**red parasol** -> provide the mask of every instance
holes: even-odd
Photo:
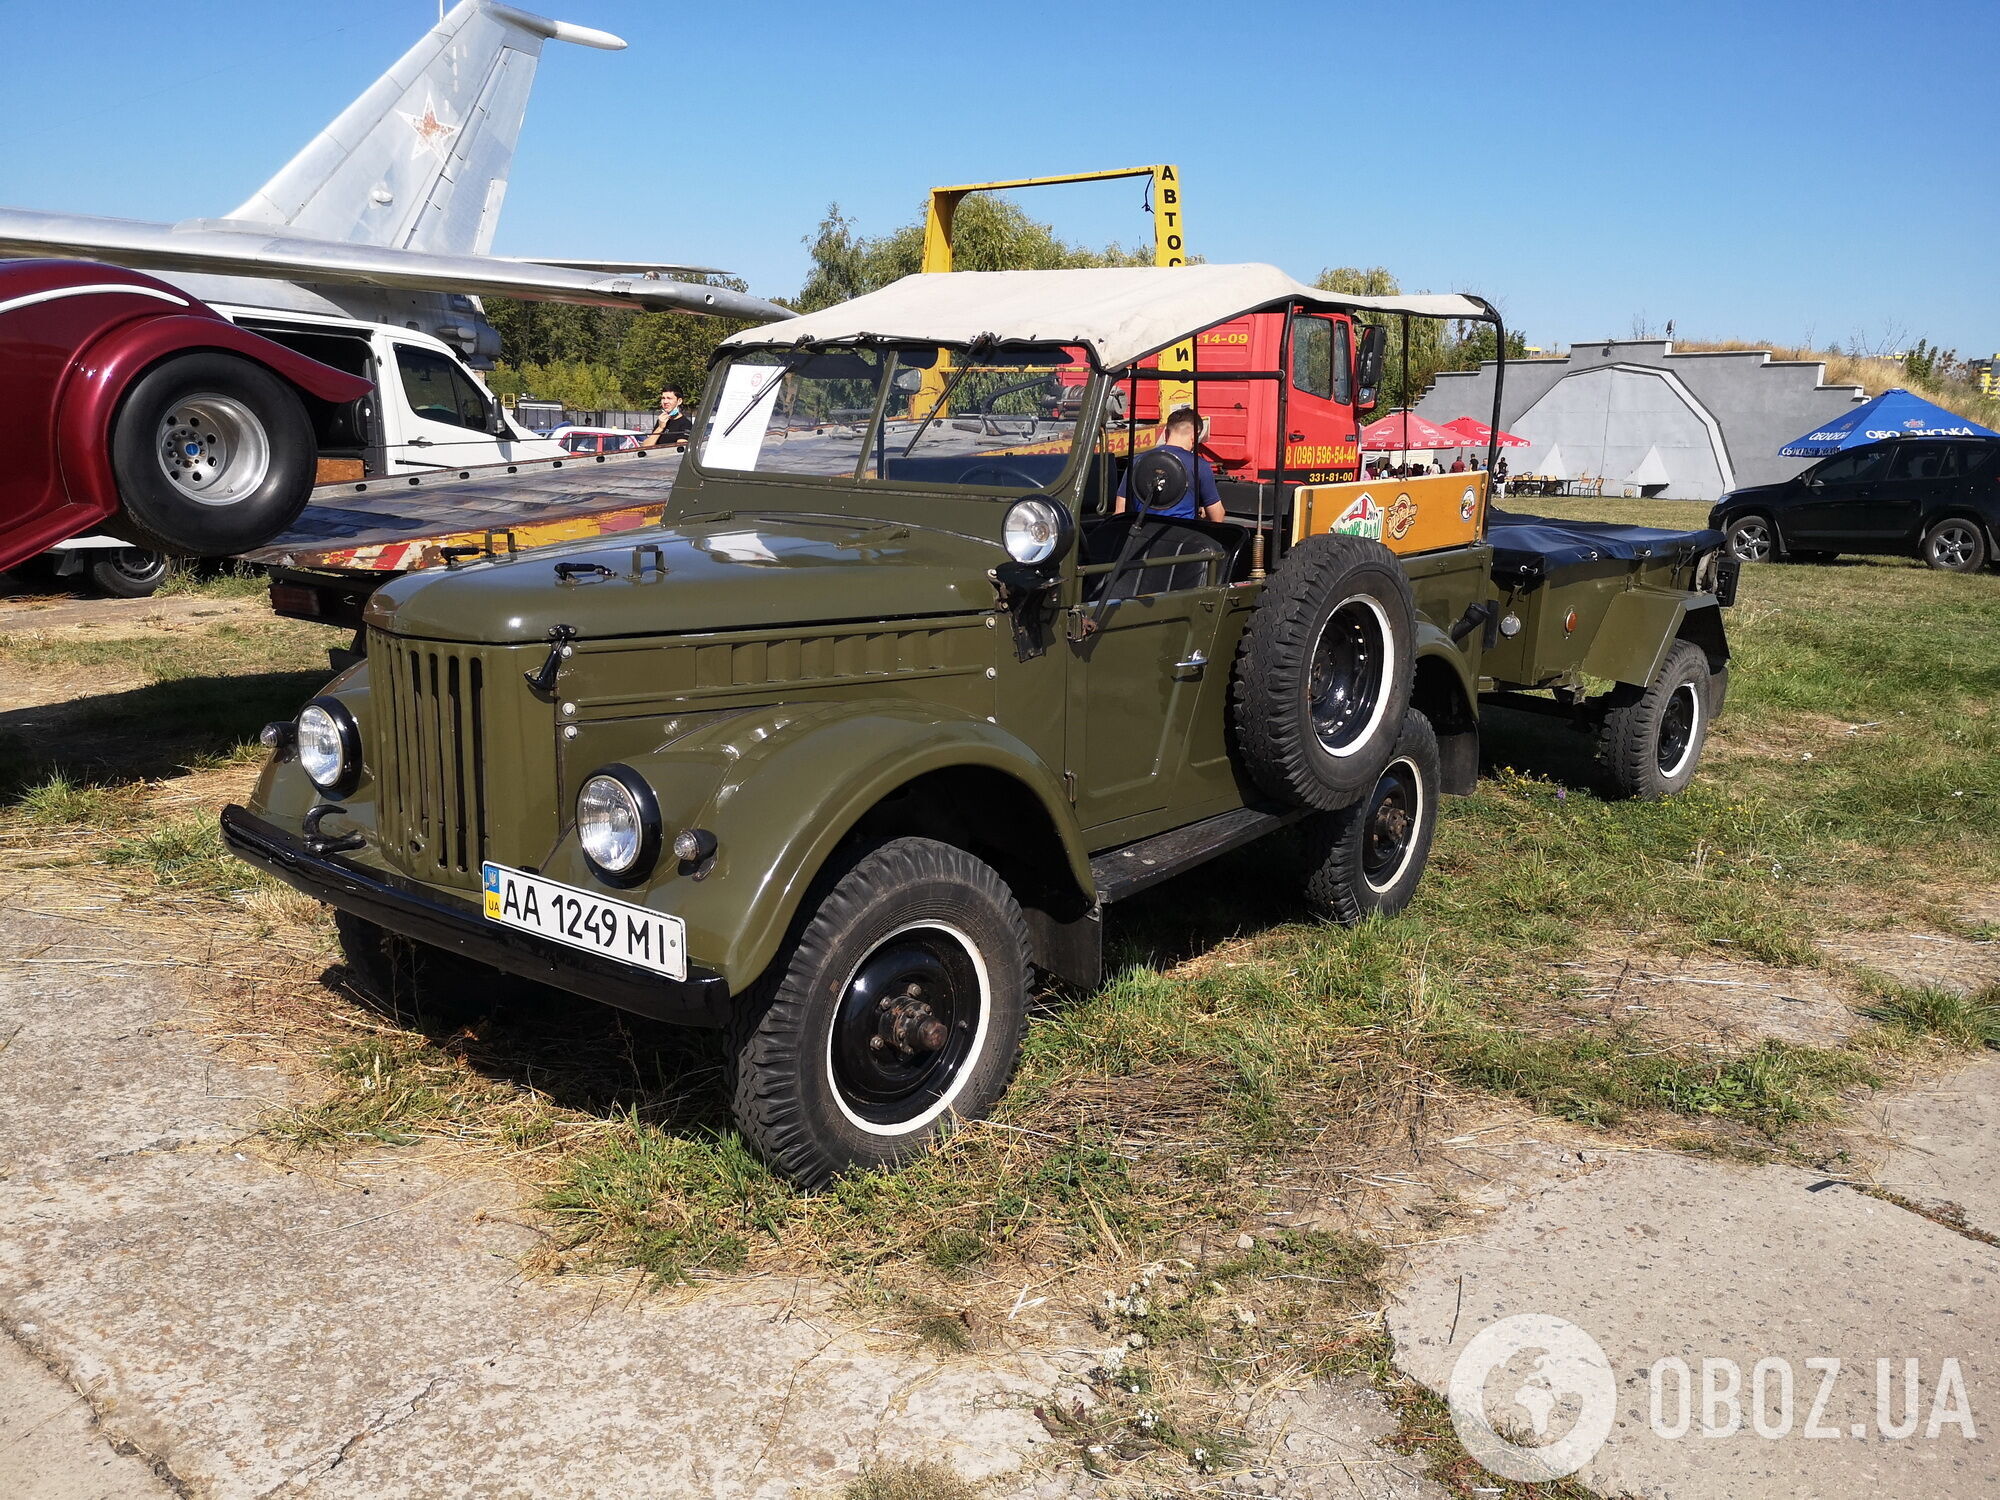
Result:
[[[1494,439],[1503,447],[1529,447],[1529,440],[1504,431],[1496,432],[1486,424],[1468,416],[1456,419],[1443,425],[1446,430],[1461,435],[1464,446],[1485,447]]]
[[[1398,411],[1367,425],[1361,432],[1361,448],[1367,451],[1389,451],[1449,449],[1467,446],[1467,440],[1458,433],[1439,427],[1408,411]]]

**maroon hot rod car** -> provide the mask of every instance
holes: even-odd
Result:
[[[304,505],[315,477],[319,433],[336,424],[373,386],[238,327],[186,293],[143,273],[91,262],[35,259],[0,262],[0,411],[6,412],[6,462],[0,466],[0,571],[83,532],[107,532],[156,552],[224,557],[264,543],[290,525]]]

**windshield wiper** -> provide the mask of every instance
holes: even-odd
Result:
[[[784,378],[795,371],[809,354],[808,350],[800,350],[787,357],[771,377],[746,404],[744,408],[725,428],[722,435],[727,437],[759,406],[765,396]]]
[[[907,459],[928,428],[948,406],[951,398],[974,367],[972,361],[994,342],[989,334],[974,340],[967,348],[968,362],[958,366],[930,411],[924,418],[900,456]]]

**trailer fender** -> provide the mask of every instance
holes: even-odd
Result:
[[[1581,662],[1585,675],[1643,688],[1652,681],[1671,643],[1683,634],[1683,624],[1693,609],[1715,613],[1714,598],[1692,593],[1632,588],[1613,597]]]
[[[1023,905],[1059,924],[1083,919],[1096,901],[1087,852],[1058,776],[1019,739],[988,721],[939,704],[876,701],[752,711],[657,753],[624,762],[660,787],[664,839],[689,826],[714,835],[716,853],[699,877],[665,853],[646,902],[687,921],[689,953],[725,977],[733,994],[746,989],[770,963],[818,877],[846,840],[869,823],[899,832],[927,832],[924,821],[887,822],[898,797],[928,784],[947,788],[963,823],[1014,853],[1035,878],[1003,868]],[[700,770],[710,772],[713,789],[697,806],[666,788],[688,788]],[[563,857],[574,849],[574,833],[564,839]]]

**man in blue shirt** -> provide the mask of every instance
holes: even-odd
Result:
[[[1200,428],[1200,419],[1191,407],[1179,407],[1167,417],[1159,447],[1174,454],[1189,470],[1190,484],[1173,506],[1149,512],[1163,518],[1198,519],[1222,523],[1226,514],[1217,486],[1212,464],[1194,452]],[[1121,479],[1114,504],[1114,514],[1127,510],[1126,480]]]

